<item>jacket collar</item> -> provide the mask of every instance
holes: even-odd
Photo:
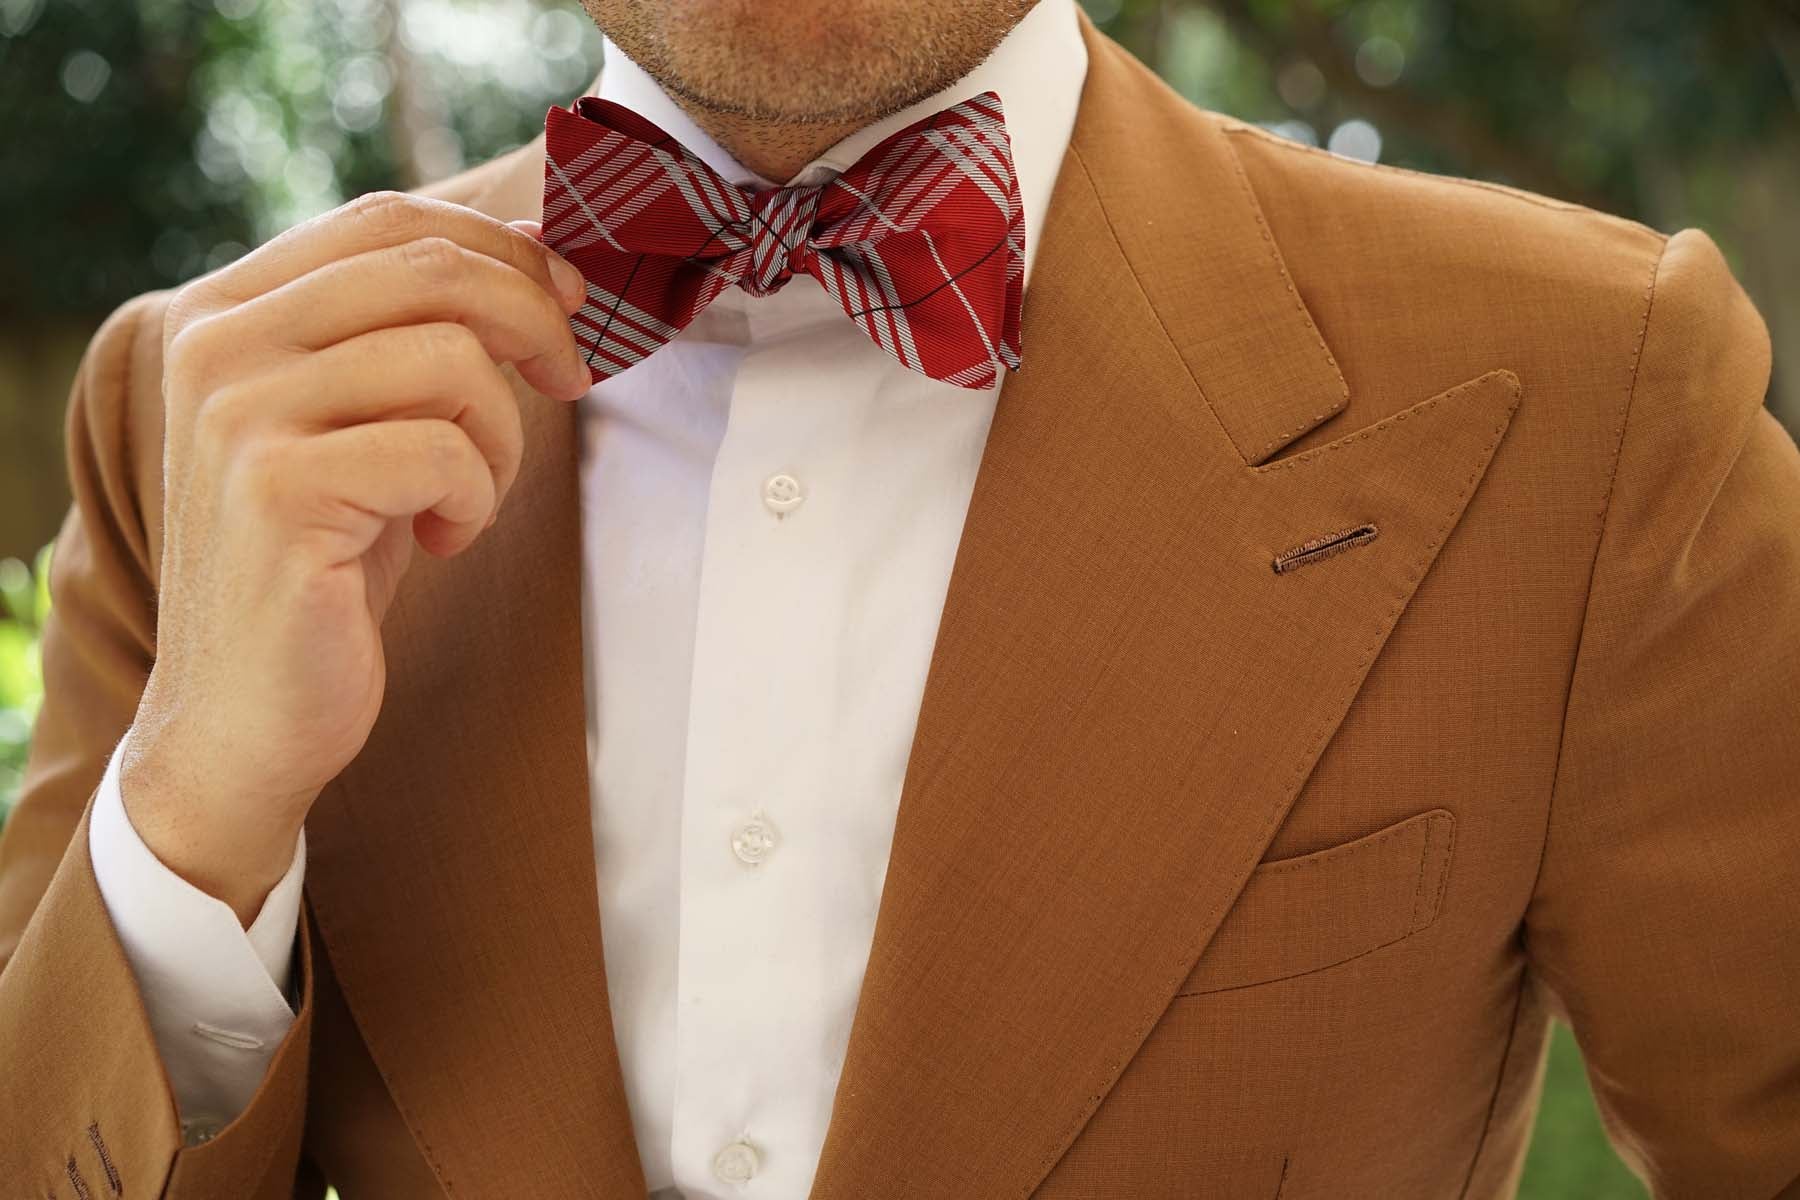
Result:
[[[1328,445],[1274,457],[1345,408],[1345,380],[1287,273],[1220,119],[1190,107],[1081,18],[1090,61],[1072,142],[1059,174],[1023,319],[1026,367],[1004,383],[953,570],[910,756],[873,945],[812,1196],[1027,1195],[1053,1167],[1157,1021],[1255,866],[1478,483],[1518,403],[1516,379],[1494,372]],[[365,750],[322,797],[309,823],[308,900],[340,985],[388,1088],[435,1172],[465,1194],[644,1195],[607,1004],[589,820],[579,593],[580,536],[574,411],[519,386],[528,447],[524,472],[494,533],[456,560],[416,560],[387,624],[388,698]],[[497,163],[474,206],[504,219],[536,215],[543,152],[536,142]],[[1318,564],[1278,574],[1273,557],[1322,533],[1366,524],[1379,536]]]

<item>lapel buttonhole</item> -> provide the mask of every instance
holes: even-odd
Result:
[[[1324,534],[1275,555],[1271,564],[1275,574],[1287,573],[1299,567],[1373,540],[1379,532],[1373,522]]]

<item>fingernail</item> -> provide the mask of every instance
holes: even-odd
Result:
[[[579,381],[572,381],[570,399],[575,400],[586,394],[593,385],[592,373],[584,362],[578,364],[577,373]]]
[[[572,312],[581,307],[585,300],[585,281],[580,271],[561,256],[551,252],[548,256],[549,270],[563,300],[564,307]]]

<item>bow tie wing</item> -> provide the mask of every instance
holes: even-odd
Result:
[[[998,381],[1000,368],[1016,369],[1020,363],[1019,325],[1025,232],[1015,169],[999,96],[988,91],[916,122],[884,140],[823,190],[812,246],[816,252],[811,268],[825,288],[877,345],[909,368],[966,388],[987,388]]]
[[[652,123],[620,105],[585,96],[572,109],[552,108],[547,115],[542,240],[580,269],[587,283],[587,301],[570,322],[596,381],[610,377],[641,360],[675,336],[735,277],[730,260],[748,248],[752,216],[745,195]]]

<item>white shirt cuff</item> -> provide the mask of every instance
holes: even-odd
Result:
[[[110,758],[94,802],[89,831],[89,850],[99,890],[142,994],[158,1049],[175,1095],[188,1141],[204,1140],[244,1111],[264,1076],[271,1058],[296,1017],[288,999],[305,861],[305,831],[298,834],[293,861],[246,931],[230,906],[175,875],[141,840],[126,815],[119,784],[120,758],[129,730]]]

